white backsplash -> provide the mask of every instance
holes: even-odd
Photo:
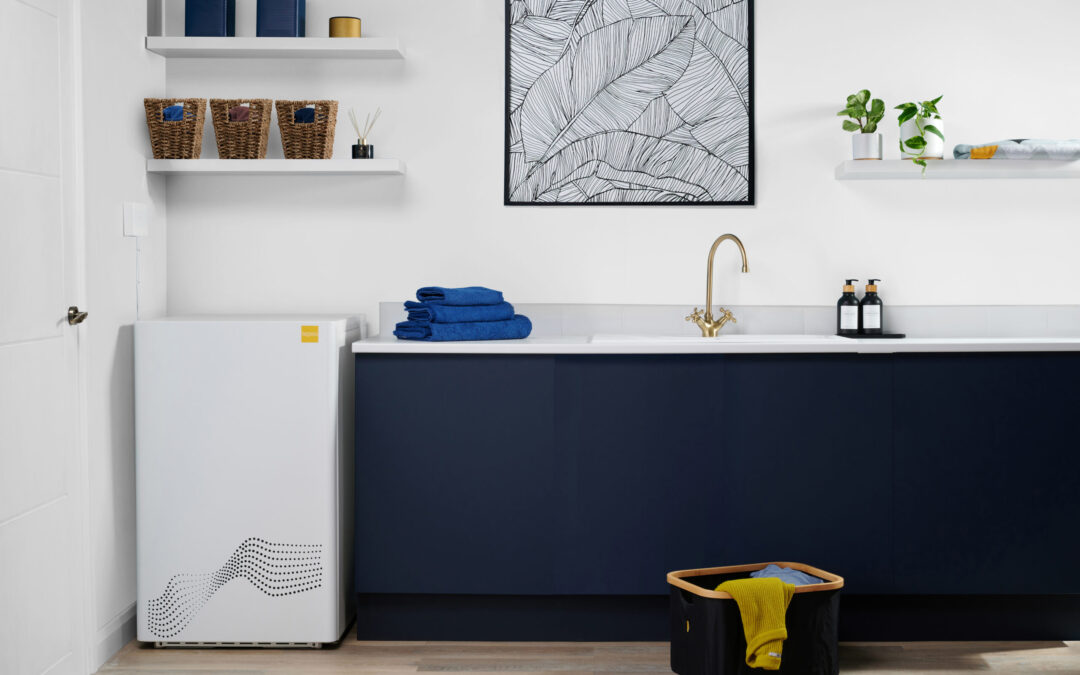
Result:
[[[904,333],[911,337],[1080,337],[1080,306],[885,306],[885,331]],[[529,317],[533,324],[533,335],[539,337],[576,336],[607,334],[692,336],[699,334],[698,327],[684,319],[693,308],[676,305],[539,304],[515,304],[516,311]],[[837,309],[833,306],[731,306],[737,321],[723,328],[724,334],[831,334],[835,332]],[[380,307],[380,335],[389,336],[395,323],[406,318],[401,302],[381,302]]]

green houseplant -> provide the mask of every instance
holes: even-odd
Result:
[[[848,117],[843,122],[842,127],[845,131],[858,132],[852,137],[853,159],[859,160],[868,159],[882,159],[882,135],[877,132],[877,126],[885,114],[885,105],[882,99],[872,99],[870,91],[865,89],[847,97],[845,108],[837,113],[837,116]]]
[[[900,128],[900,147],[902,158],[911,159],[925,171],[927,159],[941,159],[944,154],[944,125],[937,107],[942,95],[932,100],[918,103],[908,102],[898,105],[895,109],[901,111],[897,118]]]

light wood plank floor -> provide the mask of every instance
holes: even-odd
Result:
[[[667,643],[527,643],[359,642],[347,637],[339,647],[320,650],[197,649],[156,649],[131,642],[97,672],[112,675],[180,675],[237,674],[252,675],[445,672],[460,675],[471,673],[497,673],[561,675],[648,673],[670,674]],[[986,642],[978,643],[862,643],[841,645],[841,672],[880,675],[909,674],[924,675],[972,675],[976,673],[1063,673],[1080,674],[1080,642]]]

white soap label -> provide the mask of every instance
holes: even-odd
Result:
[[[863,325],[864,329],[879,329],[882,327],[881,322],[881,307],[878,305],[867,305],[863,307]]]
[[[841,306],[840,311],[840,326],[841,330],[858,330],[858,306]]]

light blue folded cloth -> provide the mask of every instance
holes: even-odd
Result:
[[[527,337],[531,332],[531,321],[523,315],[515,315],[512,319],[503,321],[444,323],[435,323],[424,321],[406,321],[396,324],[393,334],[399,339],[429,341],[464,341],[487,340],[520,339]]]
[[[182,104],[169,106],[163,109],[162,114],[163,121],[183,121],[183,112],[184,108]]]
[[[1080,140],[1073,139],[1065,140],[1037,139],[1010,139],[977,145],[958,145],[954,147],[954,159],[971,159],[974,153],[978,159],[1008,160],[1047,160],[1070,161],[1080,160]]]
[[[499,291],[477,286],[460,288],[449,288],[433,286],[420,288],[416,294],[417,300],[423,303],[430,304],[455,305],[459,306],[480,305],[495,305],[504,302],[503,294]]]
[[[795,569],[783,567],[773,564],[771,564],[761,570],[750,573],[752,578],[778,578],[787,583],[795,585],[807,585],[824,583],[823,580]]]
[[[446,305],[435,303],[426,303],[407,301],[403,304],[408,314],[407,319],[413,321],[427,321],[437,323],[479,322],[488,321],[500,321],[513,319],[515,312],[514,307],[507,302],[491,305]]]

